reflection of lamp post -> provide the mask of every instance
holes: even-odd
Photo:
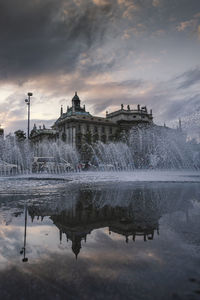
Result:
[[[24,255],[22,261],[23,262],[27,262],[28,260],[28,258],[26,256],[26,237],[27,223],[27,206],[25,206],[25,221],[24,236],[24,247],[22,247],[22,251],[21,249],[20,254],[23,254]]]
[[[28,133],[27,136],[29,140],[30,125],[30,97],[33,96],[33,93],[29,92],[28,95],[28,99],[25,99],[26,104],[27,102],[28,108]]]

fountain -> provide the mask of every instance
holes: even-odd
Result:
[[[2,141],[0,148],[0,162],[5,162],[5,165],[1,164],[0,171],[1,175],[5,175],[4,174],[8,175],[12,174],[14,167],[15,166],[16,166],[15,173],[28,173],[31,171],[31,167],[33,156],[33,151],[29,142],[29,141],[26,140],[22,142],[17,142],[15,138],[13,136],[9,135],[8,135],[4,141]]]
[[[53,158],[57,163],[64,161],[68,163],[72,166],[71,170],[76,170],[80,161],[86,163],[90,162],[93,166],[95,170],[102,171],[130,171],[140,169],[159,170],[168,169],[175,170],[189,169],[198,170],[200,167],[200,150],[195,151],[191,143],[186,142],[186,137],[182,130],[175,130],[165,127],[163,127],[161,132],[159,126],[151,126],[138,125],[137,127],[133,127],[129,132],[122,135],[120,141],[107,143],[99,142],[92,144],[85,144],[79,152],[71,146],[61,141],[53,142],[40,142],[33,144],[29,140],[19,141],[14,137],[9,134],[3,141],[0,146],[0,160],[5,163],[4,167],[0,166],[0,175],[10,175],[17,172],[23,174],[32,173],[32,166],[34,157],[46,157]],[[56,173],[64,172],[63,168],[56,168]],[[54,174],[55,168],[45,170]]]
[[[159,126],[151,127],[146,127],[141,125],[136,129],[132,129],[128,137],[128,144],[129,144],[135,159],[136,166],[140,168],[146,168],[169,169],[196,169],[200,167],[200,159],[194,160],[193,150],[191,146],[186,141],[186,135],[179,129],[175,130],[167,127],[163,127],[161,132]]]
[[[62,143],[64,142],[54,143],[47,142],[40,143],[36,146],[32,145],[32,143],[28,140],[18,142],[14,136],[8,135],[5,139],[0,146],[0,175],[12,175],[13,173],[24,174],[28,174],[32,173],[32,168],[34,157],[50,157],[54,158],[55,162],[59,162],[62,160],[67,162],[71,164],[75,168],[78,163],[79,159],[79,153],[69,145]],[[59,172],[58,168],[55,170]],[[15,169],[15,172],[12,170]]]
[[[152,169],[200,169],[200,150],[195,152],[191,144],[186,142],[186,137],[182,131],[170,129],[171,128],[163,128],[162,133],[159,130],[158,126],[154,127],[149,127],[140,125],[136,128],[132,128],[129,133],[123,136],[123,142],[119,142],[106,144],[99,142],[93,146],[93,155],[92,159],[100,164],[107,165],[112,165],[114,170]]]

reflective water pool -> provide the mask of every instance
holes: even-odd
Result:
[[[62,180],[31,178],[29,180],[21,179],[2,181],[0,191],[0,291],[1,299],[173,299],[199,299],[200,295],[200,187],[198,182],[171,183],[167,182],[82,182]]]

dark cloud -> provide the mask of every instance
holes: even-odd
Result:
[[[116,82],[112,81],[104,83],[100,83],[97,85],[99,89],[108,89],[112,91],[112,90],[116,88],[120,88],[125,89],[125,90],[129,88],[133,89],[141,87],[145,85],[145,82],[143,80],[139,79],[134,79],[136,80],[128,80]]]
[[[198,83],[200,83],[200,67],[195,67],[197,68],[188,71],[184,73],[177,77],[177,79],[181,80],[181,82],[179,86],[179,89],[184,89],[189,88],[189,87]]]
[[[79,9],[72,0],[68,1],[60,0],[56,1],[50,0],[36,1],[38,0],[30,1],[16,0],[14,3],[10,0],[1,2],[0,7],[0,38],[1,42],[0,57],[0,78],[4,80],[21,79],[27,80],[37,75],[58,71],[70,73],[75,69],[80,54],[88,50],[93,45],[102,41],[106,27],[110,10],[110,5],[105,8],[99,8],[94,5],[87,5],[85,0]]]
[[[81,53],[94,53],[98,47],[102,47],[110,44],[119,38],[119,40],[116,51],[120,49],[122,57],[127,55],[127,47],[133,47],[132,42],[123,40],[120,40],[124,33],[124,30],[129,29],[135,36],[141,28],[148,33],[166,28],[175,12],[177,19],[181,19],[186,11],[189,18],[197,10],[198,4],[196,0],[191,0],[189,4],[187,0],[177,1],[146,1],[142,0],[132,1],[127,0],[121,1],[113,0],[109,1],[85,0],[80,1],[66,0],[34,0],[30,1],[20,0],[5,0],[1,0],[0,5],[0,79],[6,81],[13,81],[22,82],[42,74],[49,74],[58,71],[62,73],[70,73],[75,71],[78,67]],[[119,52],[117,52],[110,64],[102,58],[99,63],[92,62],[88,64],[84,74],[88,72],[99,72],[111,69],[117,60]]]

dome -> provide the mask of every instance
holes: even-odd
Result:
[[[80,101],[79,97],[78,96],[76,91],[75,94],[75,95],[72,99],[72,101]]]

